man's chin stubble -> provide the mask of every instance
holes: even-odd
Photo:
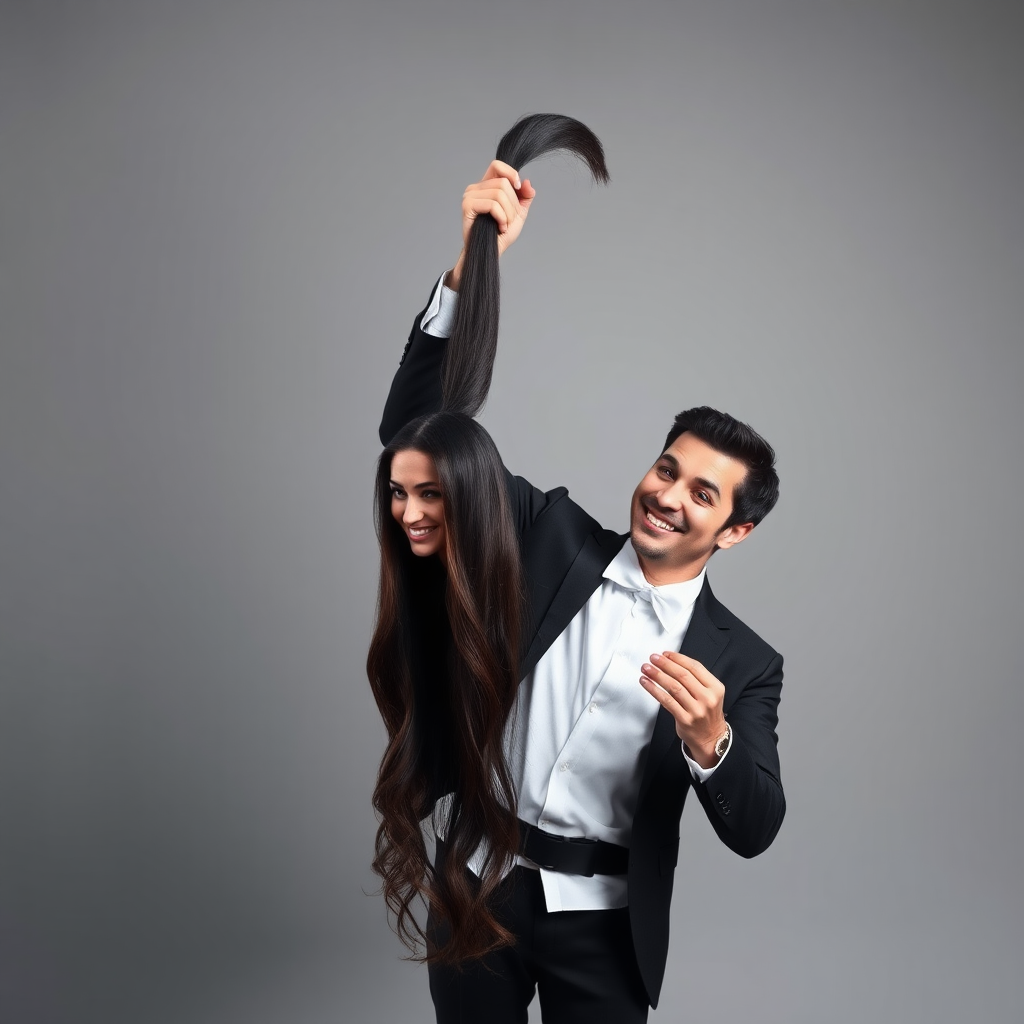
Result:
[[[649,548],[644,545],[642,540],[638,543],[637,538],[631,535],[631,542],[637,555],[647,561],[656,561],[664,558],[667,553],[664,550],[656,548]]]

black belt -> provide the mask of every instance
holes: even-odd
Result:
[[[546,832],[519,819],[520,842],[519,847],[520,854],[544,868],[584,876],[626,874],[628,867],[629,849],[599,839],[571,838]]]

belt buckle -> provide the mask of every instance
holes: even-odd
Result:
[[[558,842],[565,843],[585,845],[592,845],[598,843],[597,839],[585,837],[572,837],[549,833],[538,828],[538,831],[547,838]]]
[[[543,839],[563,844],[581,846],[596,846],[599,840],[585,837],[571,837],[547,832],[539,827],[534,826],[537,832]],[[564,870],[561,866],[535,861],[541,867],[554,871]],[[578,872],[585,877],[592,877],[593,871],[585,871]]]

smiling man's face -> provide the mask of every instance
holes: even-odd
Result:
[[[746,478],[747,469],[744,463],[716,450],[688,431],[678,436],[640,482],[633,495],[631,509],[631,540],[647,579],[656,586],[695,578],[715,549],[730,547],[742,540],[753,527],[748,523],[722,528],[732,514],[734,489]]]

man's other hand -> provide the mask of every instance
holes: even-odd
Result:
[[[726,724],[722,708],[725,694],[724,684],[699,662],[676,651],[666,651],[661,654],[652,654],[651,663],[643,664],[640,682],[672,715],[675,721],[677,734],[686,746],[689,756],[703,768],[711,768],[719,762],[714,747],[726,731]]]

